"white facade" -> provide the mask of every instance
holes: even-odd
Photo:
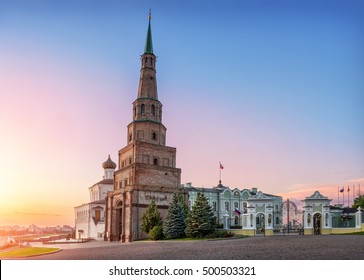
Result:
[[[304,212],[304,228],[307,234],[311,233],[317,234],[321,234],[322,231],[328,230],[332,228],[332,216],[330,212],[330,204],[331,200],[326,197],[322,195],[317,191],[314,194],[304,200],[303,199],[304,206],[303,204]]]
[[[92,202],[76,207],[75,206],[76,234],[76,239],[84,239],[88,238],[97,239],[103,239],[104,235],[105,227],[105,220],[104,216],[105,210],[105,202],[100,201],[98,202]]]
[[[106,205],[105,200],[107,193],[113,190],[113,174],[116,164],[112,162],[109,155],[108,160],[103,163],[104,173],[103,180],[95,184],[89,188],[90,202],[75,207],[75,230],[77,239],[89,239],[87,238],[103,240],[105,231],[105,211]]]

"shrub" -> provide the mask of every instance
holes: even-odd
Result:
[[[236,225],[232,225],[234,226],[230,226],[230,229],[242,229],[242,226]]]
[[[149,234],[150,231],[156,226],[162,226],[163,222],[161,217],[154,200],[153,200],[149,206],[147,207],[146,211],[142,216],[142,222],[141,229],[145,232]]]
[[[233,232],[224,230],[223,231],[221,230],[217,230],[219,231],[214,231],[214,232],[206,236],[208,238],[224,238],[233,237],[235,234]]]
[[[149,236],[151,240],[159,240],[163,239],[164,235],[163,234],[163,226],[161,225],[156,225],[158,226],[154,226],[149,232]]]

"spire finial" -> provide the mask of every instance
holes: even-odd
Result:
[[[148,21],[148,29],[146,39],[145,49],[144,53],[147,54],[153,54],[152,36],[151,29],[151,9],[149,10]]]

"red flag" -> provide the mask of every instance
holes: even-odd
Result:
[[[350,187],[348,186],[347,192],[351,191],[350,190]]]
[[[344,187],[341,187],[343,188],[339,191],[342,193],[344,192]]]
[[[220,169],[224,169],[223,165],[220,163]]]

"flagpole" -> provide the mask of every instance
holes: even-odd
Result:
[[[344,196],[345,193],[345,189],[343,185],[343,209],[345,206],[345,194]]]
[[[354,205],[355,195],[355,185],[353,185],[353,203]]]
[[[359,183],[359,196],[361,196],[360,185]]]
[[[337,187],[338,191],[338,204],[340,204],[339,193],[339,186]]]
[[[221,184],[221,162],[219,162],[219,184]]]
[[[348,209],[349,207],[349,198],[350,186],[348,184],[348,191],[347,189],[348,197],[348,203],[347,201],[348,205]]]

